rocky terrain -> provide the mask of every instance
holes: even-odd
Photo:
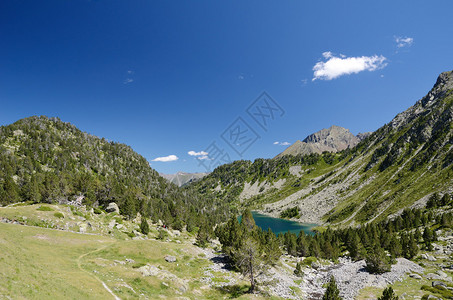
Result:
[[[300,154],[304,155],[313,153],[317,153],[319,154],[325,151],[332,152],[336,152],[344,150],[348,148],[352,148],[358,144],[364,138],[370,134],[368,133],[361,133],[355,136],[347,129],[342,127],[334,125],[326,129],[323,129],[306,137],[303,141],[298,140],[278,155],[276,157],[281,157],[285,155],[296,155]]]
[[[372,133],[359,134],[356,138],[346,129],[335,126],[322,130],[291,146],[284,152],[273,159],[258,159],[253,162],[238,161],[215,170],[194,185],[201,193],[212,194],[239,207],[249,207],[277,218],[283,210],[298,207],[300,214],[292,220],[304,222],[345,226],[383,220],[390,216],[401,213],[404,208],[423,204],[434,192],[442,195],[451,190],[453,183],[453,172],[451,167],[453,163],[453,72],[445,72],[440,75],[431,91],[407,110],[399,114],[387,124]],[[312,148],[317,150],[305,155],[299,154],[297,148],[304,149]]]

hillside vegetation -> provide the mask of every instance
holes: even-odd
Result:
[[[82,196],[84,205],[105,207],[111,202],[117,203],[123,216],[134,217],[137,212],[154,220],[162,220],[168,225],[179,228],[187,224],[191,228],[201,223],[225,219],[229,209],[220,202],[205,196],[201,197],[191,189],[181,189],[167,181],[151,168],[145,158],[133,151],[129,146],[105,140],[81,131],[71,124],[63,122],[57,118],[49,118],[41,116],[22,119],[11,125],[0,127],[0,204],[4,205],[21,201],[52,203],[65,203]]]
[[[284,211],[298,206],[300,221],[344,225],[354,223],[364,223],[373,220],[382,220],[395,213],[401,213],[403,208],[414,206],[419,207],[424,206],[429,196],[435,192],[442,194],[452,191],[453,159],[452,147],[453,95],[453,72],[445,72],[440,75],[432,90],[412,107],[396,116],[393,120],[365,138],[356,147],[333,154],[327,152],[302,156],[287,155],[273,159],[258,159],[253,162],[247,161],[238,161],[220,167],[194,185],[201,193],[221,198],[235,207],[250,207],[278,217]]]

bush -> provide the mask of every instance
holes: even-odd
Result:
[[[294,271],[294,274],[299,277],[302,277],[303,276],[303,272],[301,268],[301,264],[298,263],[300,262],[297,262],[296,267]]]
[[[449,290],[439,286],[434,287],[425,285],[424,284],[421,288],[421,290],[427,291],[440,295],[445,299],[450,299],[453,297],[453,293]]]
[[[306,258],[301,262],[305,265],[310,266],[313,264],[313,263],[317,261],[317,258],[315,257],[308,257]]]
[[[159,235],[158,233],[157,239],[161,240],[165,240],[167,239],[169,235],[167,231],[162,229],[160,230],[159,231]]]
[[[126,234],[131,238],[136,237],[136,236],[133,232],[130,232]]]
[[[50,207],[46,206],[40,206],[40,207],[36,209],[39,211],[52,211],[54,210]]]
[[[54,213],[54,216],[58,218],[64,218],[64,217],[63,213],[59,212],[55,212],[57,213]]]
[[[100,208],[97,207],[93,208],[93,212],[96,214],[102,214],[102,212],[103,212]]]

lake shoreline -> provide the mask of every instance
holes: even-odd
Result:
[[[319,224],[311,223],[304,223],[297,221],[280,218],[277,218],[271,215],[264,213],[259,210],[252,210],[252,214],[255,220],[256,225],[265,230],[269,228],[277,235],[281,233],[290,232],[297,234],[302,230],[307,234],[313,234],[316,232],[312,229],[320,226]]]

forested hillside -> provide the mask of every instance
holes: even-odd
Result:
[[[201,197],[191,189],[181,189],[167,181],[151,168],[145,158],[135,152],[127,145],[108,141],[81,131],[71,124],[63,122],[57,118],[49,118],[41,116],[22,119],[11,125],[0,127],[0,204],[4,205],[21,201],[63,203],[84,195],[84,205],[105,207],[110,202],[116,202],[120,208],[121,214],[132,217],[138,212],[155,220],[161,219],[167,224],[177,227],[187,224],[191,225],[198,224],[207,217],[212,220],[224,220],[228,214],[228,209],[220,202],[206,196]]]

